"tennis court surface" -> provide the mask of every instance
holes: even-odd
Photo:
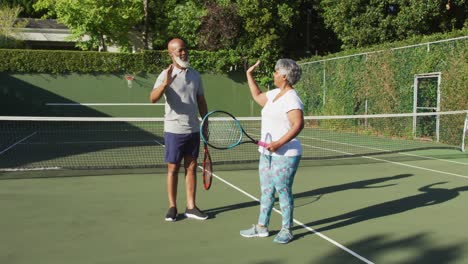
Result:
[[[0,147],[0,232],[0,263],[184,263],[364,263],[465,263],[468,258],[468,238],[466,231],[468,192],[468,154],[462,151],[466,146],[466,112],[442,115],[342,118],[331,120],[308,119],[306,129],[300,134],[305,153],[293,185],[295,200],[295,215],[294,240],[286,245],[273,244],[272,240],[280,228],[280,214],[273,212],[270,229],[271,234],[268,238],[249,239],[239,236],[239,230],[247,228],[257,220],[259,191],[256,161],[258,154],[254,145],[246,144],[231,150],[211,152],[216,176],[210,191],[203,190],[200,178],[197,196],[198,206],[207,212],[210,217],[206,222],[181,218],[174,223],[164,222],[167,207],[165,169],[163,157],[162,124],[156,120],[22,120],[1,120],[0,125],[2,134]],[[250,136],[258,135],[258,119],[240,120]],[[184,183],[179,181],[179,211],[184,212]]]

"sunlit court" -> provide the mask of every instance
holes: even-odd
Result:
[[[468,264],[468,41],[467,3],[463,0],[393,0],[367,1],[345,0],[99,0],[0,0],[0,264],[130,264],[165,263],[216,264]]]
[[[418,139],[405,139],[403,133],[412,132],[412,119],[422,117],[407,114],[379,117],[316,119],[306,117],[307,125],[300,137],[304,150],[304,155],[295,178],[293,189],[295,201],[293,239],[288,245],[275,245],[271,240],[281,227],[281,218],[277,205],[272,217],[269,238],[242,238],[238,231],[256,222],[259,208],[258,153],[255,144],[243,144],[229,150],[210,149],[213,161],[213,181],[210,190],[203,189],[200,167],[198,174],[197,203],[210,217],[205,221],[187,219],[180,215],[176,222],[165,222],[163,216],[167,208],[165,187],[166,175],[162,157],[164,143],[158,135],[162,128],[160,122],[144,120],[107,121],[97,120],[10,120],[8,127],[16,126],[15,132],[5,136],[6,126],[2,130],[2,139],[10,138],[2,143],[2,169],[0,182],[2,242],[1,256],[4,263],[89,263],[108,262],[117,263],[163,261],[189,261],[195,258],[201,263],[217,263],[221,258],[228,262],[245,263],[431,263],[461,262],[468,256],[468,248],[464,236],[464,207],[468,199],[468,155],[461,150],[461,134],[453,145]],[[254,137],[259,131],[259,119],[248,118],[240,121],[245,130]],[[389,124],[400,124],[398,140],[395,135],[389,138],[377,131]],[[439,114],[440,120],[464,120],[465,113]],[[179,186],[179,204],[184,205],[183,181]],[[446,132],[440,128],[441,137]],[[268,255],[258,254],[268,250]]]

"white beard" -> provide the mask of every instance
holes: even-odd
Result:
[[[180,57],[176,56],[174,56],[174,59],[177,64],[183,68],[188,68],[189,66],[189,64],[188,57],[186,61],[183,61]]]

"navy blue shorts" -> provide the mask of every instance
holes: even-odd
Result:
[[[199,153],[200,141],[200,133],[198,132],[187,134],[177,134],[168,132],[164,132],[165,152],[165,162],[169,163],[173,163],[177,164],[181,162],[182,158],[187,155],[189,155],[194,158],[198,158]]]

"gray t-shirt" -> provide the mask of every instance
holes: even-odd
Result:
[[[188,68],[184,70],[175,67],[173,68],[172,77],[176,76],[170,86],[166,90],[164,94],[165,101],[164,131],[167,132],[179,134],[184,134],[198,132],[199,128],[198,109],[197,96],[205,94],[204,93],[203,87],[200,75],[197,71],[191,68]],[[166,76],[166,70],[164,70],[158,77],[153,88],[155,89],[161,85]]]

